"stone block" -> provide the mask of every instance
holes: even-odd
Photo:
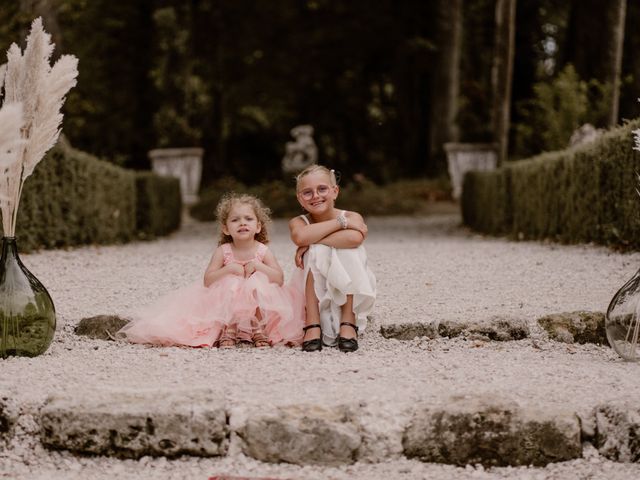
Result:
[[[465,336],[496,341],[507,341],[520,340],[529,337],[530,332],[526,321],[520,318],[507,316],[495,316],[477,321],[442,321],[438,327],[439,335],[447,337]]]
[[[108,340],[114,340],[116,332],[129,322],[130,320],[113,315],[99,315],[94,317],[82,318],[75,328],[74,331],[77,335],[86,336],[93,339]]]
[[[436,338],[438,335],[437,326],[427,323],[411,322],[413,323],[407,323],[384,325],[380,327],[380,334],[385,338],[391,338],[399,340],[411,340],[420,337]]]
[[[579,458],[582,452],[579,420],[575,414],[566,412],[550,412],[523,407],[513,402],[490,396],[473,397],[454,397],[448,402],[437,405],[425,405],[416,407],[413,417],[405,433],[403,441],[405,456],[412,458],[418,458],[424,461],[457,465],[480,464],[487,466],[508,466],[529,465],[542,466],[549,463]]]
[[[412,323],[384,325],[380,327],[380,332],[383,337],[401,340],[411,340],[418,337],[435,338],[439,336],[451,338],[461,336],[465,336],[497,341],[504,341],[519,340],[528,337],[530,333],[526,321],[520,318],[500,316],[495,316],[482,320],[459,321],[451,320],[444,320],[438,323],[424,323],[416,322]]]
[[[596,428],[596,438],[595,445],[600,454],[614,461],[631,462],[640,462],[640,407],[637,402],[621,401],[613,401],[595,408]]]
[[[62,449],[88,454],[110,455],[125,458],[138,458],[146,455],[172,457],[184,454],[199,456],[216,456],[226,454],[228,443],[225,403],[223,399],[212,391],[135,391],[111,391],[97,392],[90,397],[58,396],[49,398],[40,412],[41,442],[49,448]]]
[[[539,318],[537,321],[542,328],[548,332],[550,338],[557,341],[565,343],[578,343],[580,344],[591,343],[603,345],[608,345],[605,328],[605,314],[601,312],[579,311],[566,312],[549,315]]]
[[[7,439],[12,435],[19,416],[19,407],[16,401],[7,396],[0,396],[0,440]]]
[[[274,463],[283,462],[301,465],[341,465],[354,463],[362,441],[354,413],[350,408],[341,406],[333,407],[310,405],[295,405],[269,408],[268,410],[257,409],[247,413],[243,421],[233,424],[235,432],[241,439],[243,454],[262,461]]]

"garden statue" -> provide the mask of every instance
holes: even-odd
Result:
[[[313,139],[313,127],[310,125],[300,125],[295,127],[291,130],[291,134],[296,141],[286,143],[286,152],[282,162],[282,168],[285,173],[295,173],[300,171],[308,166],[316,163],[318,154],[316,145]]]
[[[593,142],[600,136],[602,135],[603,131],[600,129],[596,129],[592,124],[586,123],[574,131],[571,136],[569,142],[569,147],[571,148],[576,147]]]

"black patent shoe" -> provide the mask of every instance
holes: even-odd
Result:
[[[340,351],[345,352],[355,352],[358,348],[358,343],[357,338],[345,338],[339,335],[338,340],[338,347]],[[358,327],[354,324],[347,322],[342,322],[339,326],[349,326],[353,328],[357,335],[358,331]]]
[[[302,344],[302,351],[308,352],[321,351],[322,349],[322,340],[320,335],[320,338],[304,341]],[[304,333],[309,329],[313,328],[317,328],[321,329],[321,324],[312,324],[304,327],[303,328]]]

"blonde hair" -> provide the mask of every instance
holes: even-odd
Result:
[[[296,189],[298,188],[301,180],[306,176],[313,173],[319,172],[324,173],[328,175],[330,179],[330,184],[333,186],[337,186],[338,183],[335,170],[331,169],[321,165],[314,164],[307,167],[303,170],[295,177],[296,183]]]
[[[265,244],[269,242],[269,237],[267,228],[267,224],[271,221],[270,216],[271,212],[269,208],[265,206],[257,197],[247,194],[238,194],[233,192],[224,195],[219,202],[216,208],[216,216],[220,225],[220,233],[218,245],[226,243],[231,243],[233,240],[231,236],[225,234],[222,228],[226,223],[234,205],[239,204],[245,204],[250,206],[253,210],[261,227],[261,231],[255,235],[255,240]]]

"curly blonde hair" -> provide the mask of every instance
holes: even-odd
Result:
[[[300,182],[302,178],[310,174],[318,172],[324,173],[328,175],[330,179],[330,184],[335,187],[338,183],[338,179],[335,170],[331,169],[321,165],[316,164],[312,164],[303,170],[295,177],[296,183],[296,190],[299,186]]]
[[[236,204],[245,204],[250,206],[253,210],[261,227],[261,231],[255,235],[255,240],[265,244],[269,242],[269,236],[267,228],[267,224],[271,221],[270,215],[271,213],[270,209],[263,204],[260,199],[252,195],[246,194],[238,194],[233,192],[224,195],[219,202],[216,208],[216,214],[220,227],[220,233],[218,245],[234,241],[231,236],[225,234],[222,228],[226,223],[232,208]]]

